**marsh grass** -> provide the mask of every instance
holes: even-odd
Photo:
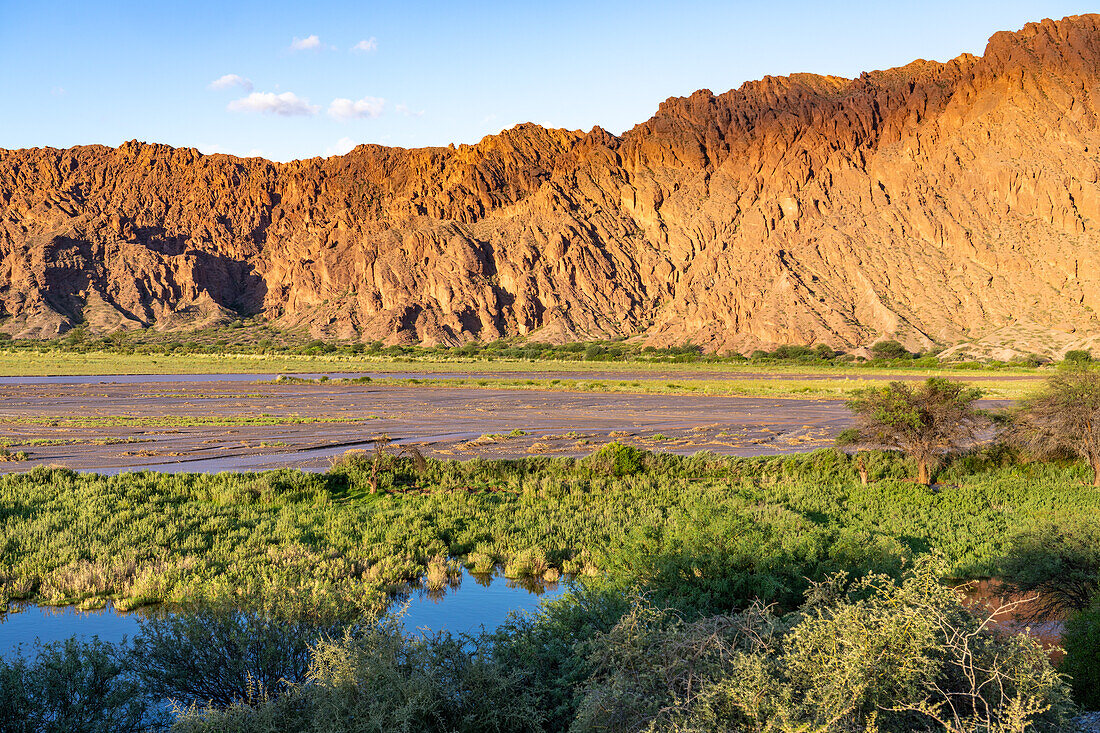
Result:
[[[426,577],[438,586],[462,564],[479,573],[500,566],[510,578],[538,578],[557,573],[644,583],[688,596],[687,601],[701,606],[755,596],[789,604],[797,601],[808,580],[842,568],[899,568],[910,556],[934,550],[944,553],[954,578],[994,575],[1014,535],[1052,521],[1100,522],[1100,506],[1093,489],[1082,484],[1086,466],[1072,462],[1021,463],[1005,453],[978,453],[947,461],[933,490],[908,482],[914,466],[899,456],[873,451],[863,453],[869,484],[862,485],[853,458],[831,449],[784,457],[741,459],[701,453],[685,458],[615,444],[581,460],[535,456],[514,460],[427,461],[419,472],[410,458],[392,458],[374,495],[365,471],[338,467],[326,474],[280,471],[240,474],[182,474],[132,473],[109,477],[42,468],[0,478],[0,598],[56,604],[116,604],[121,608],[224,597],[300,610],[316,607],[351,615],[377,611],[388,603],[389,594]]]

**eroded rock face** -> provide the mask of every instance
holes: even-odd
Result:
[[[120,146],[0,151],[0,303],[6,331],[23,336],[53,336],[83,321],[93,330],[194,327],[242,314],[261,314],[285,326],[307,326],[314,336],[434,344],[524,334],[547,341],[639,334],[653,344],[700,343],[711,349],[749,349],[783,342],[853,347],[887,336],[914,346],[956,343],[997,333],[1069,333],[1086,340],[1100,331],[1100,15],[1039,22],[992,38],[982,58],[965,55],[943,64],[923,61],[851,80],[811,75],[769,77],[717,96],[705,90],[664,102],[653,118],[618,137],[596,127],[588,134],[521,125],[472,146],[410,150],[363,145],[344,156],[282,164],[132,142]],[[1036,343],[1002,345],[1011,350],[1043,349]]]

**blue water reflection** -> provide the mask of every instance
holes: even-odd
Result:
[[[399,612],[403,603],[408,603],[401,620],[406,631],[448,631],[453,633],[476,632],[482,627],[491,631],[503,623],[511,612],[527,612],[536,610],[542,600],[558,597],[566,590],[564,584],[526,585],[498,576],[474,576],[464,571],[461,582],[436,594],[416,588],[398,598],[392,610]],[[21,644],[29,647],[37,637],[44,642],[59,641],[75,635],[86,639],[97,635],[102,641],[117,642],[124,637],[132,637],[140,631],[138,623],[141,613],[157,613],[157,609],[143,609],[133,613],[124,614],[110,609],[84,611],[71,607],[50,607],[28,606],[0,616],[0,656],[8,656]]]

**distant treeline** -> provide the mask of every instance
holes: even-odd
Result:
[[[912,352],[896,340],[881,340],[858,354],[825,346],[780,345],[771,350],[756,350],[746,355],[738,352],[712,353],[693,343],[665,347],[645,346],[623,339],[555,344],[517,339],[503,339],[485,343],[474,341],[458,346],[385,345],[382,341],[365,342],[328,341],[277,330],[266,324],[235,321],[226,326],[181,333],[140,330],[94,337],[81,326],[53,340],[13,339],[0,333],[0,346],[10,349],[83,353],[104,352],[123,354],[259,354],[301,356],[337,355],[413,359],[447,359],[614,362],[775,364],[779,365],[900,367],[977,369],[1036,367],[1053,361],[1036,353],[1017,357],[1009,361],[941,359],[941,348]],[[1075,350],[1065,354],[1064,361],[1083,362],[1091,361],[1090,351]]]

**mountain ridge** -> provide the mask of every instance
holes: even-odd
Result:
[[[253,314],[322,337],[434,344],[522,336],[550,341],[628,336],[663,345],[692,341],[714,350],[745,350],[788,342],[854,348],[888,337],[916,347],[985,342],[999,353],[1050,352],[1091,345],[1100,333],[1100,241],[1100,15],[1039,22],[992,36],[982,57],[965,54],[946,62],[920,61],[850,79],[803,74],[755,80],[718,95],[706,90],[662,101],[653,117],[616,136],[597,126],[587,133],[522,124],[471,145],[409,149],[364,145],[343,156],[278,163],[145,143],[0,151],[0,330],[23,337],[53,337],[82,322],[95,333],[121,328],[189,328]]]

